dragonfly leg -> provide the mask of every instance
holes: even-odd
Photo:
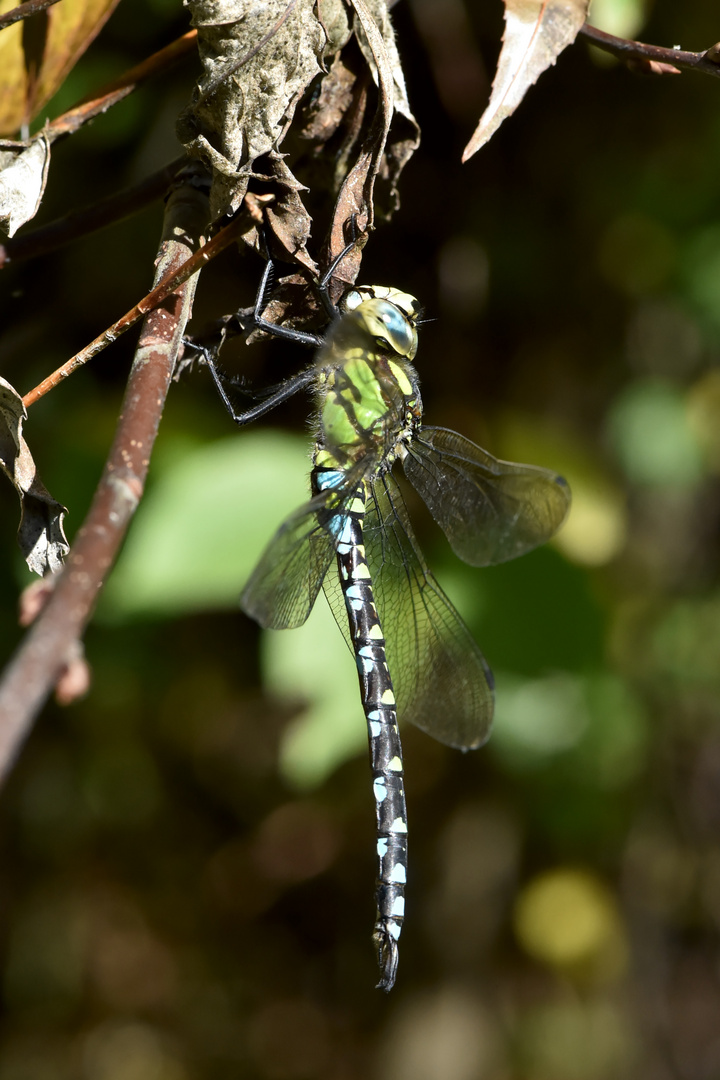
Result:
[[[256,297],[253,313],[253,319],[254,327],[274,336],[315,348],[321,347],[325,339],[321,336],[309,333],[292,328],[282,326],[265,319],[262,314],[269,298],[275,276],[275,262],[270,256],[268,251],[266,264]]]
[[[279,386],[277,390],[258,404],[247,410],[237,412],[230,399],[214,359],[207,351],[204,355],[205,366],[209,369],[218,392],[227,410],[235,423],[242,426],[252,422],[269,412],[300,390],[310,386],[316,378],[316,371],[314,366],[305,369]]]

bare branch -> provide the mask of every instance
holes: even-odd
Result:
[[[720,78],[720,63],[716,60],[717,50],[715,46],[698,53],[678,49],[655,46],[628,39],[619,38],[598,29],[586,22],[579,32],[593,44],[623,60],[644,60],[656,66],[649,69],[657,74],[675,73],[672,69],[690,69],[699,71]]]
[[[0,778],[6,775],[36,715],[68,664],[78,653],[79,641],[142,494],[151,453],[193,297],[196,279],[183,280],[161,306],[148,313],[139,342],[112,448],[87,517],[76,538],[64,570],[55,578],[55,587],[40,615],[8,666],[0,688]],[[180,267],[186,265],[188,253],[200,246],[207,217],[207,199],[197,186],[187,182],[172,192],[166,210],[162,242],[157,264],[156,279],[177,280]]]
[[[54,5],[59,0],[24,0],[23,3],[0,16],[0,30],[1,30],[19,21],[30,17],[45,10],[49,7]]]

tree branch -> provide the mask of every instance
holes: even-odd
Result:
[[[703,52],[698,53],[646,44],[632,40],[613,36],[585,23],[579,32],[595,46],[624,60],[644,60],[655,66],[650,69],[659,74],[675,73],[682,68],[696,70],[720,78],[720,51],[716,45]]]
[[[148,313],[140,337],[111,451],[85,522],[78,533],[63,571],[55,579],[54,588],[44,608],[10,663],[0,686],[0,780],[6,775],[30,729],[32,721],[65,668],[77,654],[80,639],[143,492],[150,457],[176,359],[191,306],[196,278],[179,285],[162,306]],[[177,278],[178,268],[186,264],[188,254],[200,246],[207,217],[207,199],[198,187],[187,181],[173,190],[167,205],[155,279]]]
[[[58,0],[25,0],[21,4],[0,16],[0,31],[18,21],[28,18],[44,10],[58,2]]]

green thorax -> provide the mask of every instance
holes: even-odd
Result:
[[[419,313],[417,301],[407,294],[388,288],[376,286],[353,289],[342,301],[340,316],[332,326],[327,340],[318,357],[319,430],[315,458],[315,464],[335,465],[345,469],[365,458],[381,467],[391,465],[401,444],[410,439],[420,420],[422,410],[417,373],[411,362],[417,349],[416,321]]]

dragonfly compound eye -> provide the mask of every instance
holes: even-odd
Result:
[[[393,304],[387,301],[378,302],[378,314],[386,329],[386,336],[389,343],[399,355],[412,359],[417,351],[417,333],[414,327],[407,317]]]
[[[358,312],[366,330],[374,340],[387,343],[396,354],[411,361],[417,350],[417,333],[414,326],[395,304],[385,300],[374,299],[364,302]]]

